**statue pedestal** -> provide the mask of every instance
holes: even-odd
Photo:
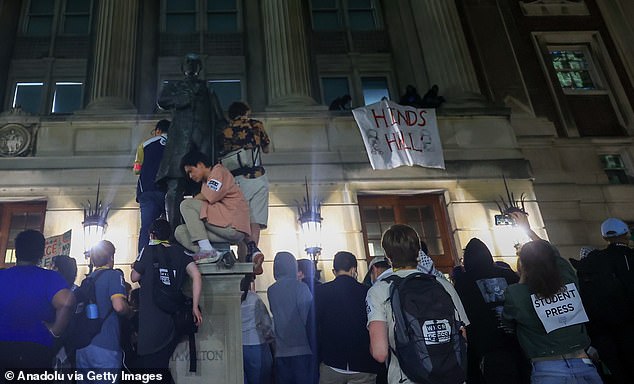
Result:
[[[203,322],[196,335],[197,372],[189,372],[189,349],[187,341],[181,342],[177,347],[170,361],[170,369],[176,383],[181,384],[243,384],[243,368],[242,337],[240,303],[240,281],[245,274],[252,272],[253,265],[249,263],[236,263],[233,268],[227,269],[220,263],[199,263],[198,266],[202,276],[202,288],[200,306],[202,310]]]

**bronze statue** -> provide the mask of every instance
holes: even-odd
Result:
[[[165,202],[167,218],[173,230],[182,222],[179,207],[186,189],[187,179],[181,164],[181,160],[185,154],[193,150],[202,152],[215,162],[216,156],[216,136],[227,123],[217,96],[212,89],[208,89],[206,81],[197,78],[202,66],[199,55],[190,53],[186,55],[181,68],[185,76],[183,80],[175,82],[168,82],[164,87],[158,100],[159,108],[172,111],[172,119],[165,151],[155,181],[166,188]]]

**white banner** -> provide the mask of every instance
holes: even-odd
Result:
[[[574,283],[568,283],[562,291],[549,298],[541,298],[532,293],[531,297],[533,306],[547,333],[549,333],[554,330],[577,324],[584,323],[589,321],[577,289]]]
[[[416,165],[433,168],[445,168],[442,148],[438,130],[435,109],[418,109],[397,104],[388,100],[384,100],[364,107],[357,108],[352,111],[361,133],[371,165],[375,169],[390,169],[405,165],[411,166]]]
[[[72,230],[68,230],[68,231],[60,235],[50,237],[45,239],[45,251],[44,256],[40,263],[40,267],[50,269],[52,265],[52,259],[54,256],[63,255],[69,256],[71,243]]]

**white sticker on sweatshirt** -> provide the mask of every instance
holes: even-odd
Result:
[[[208,188],[216,192],[220,191],[220,190],[222,186],[222,182],[219,182],[221,181],[214,179],[212,179],[207,182],[207,184]]]
[[[569,283],[564,286],[560,292],[548,298],[541,298],[534,294],[531,295],[532,304],[547,333],[549,333],[555,330],[569,326],[587,322],[589,321],[581,300],[578,290],[574,283]]]

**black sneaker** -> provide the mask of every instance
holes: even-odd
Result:
[[[259,253],[261,254],[262,253],[254,241],[251,241],[246,244],[247,246],[246,262],[252,262],[254,258],[255,255]]]

